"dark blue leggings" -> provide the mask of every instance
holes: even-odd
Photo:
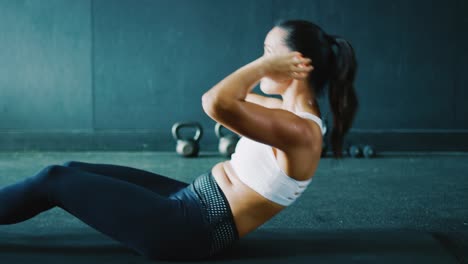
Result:
[[[120,242],[144,256],[150,259],[193,259],[205,257],[210,245],[209,227],[200,206],[200,202],[190,184],[172,179],[165,176],[134,168],[117,165],[88,163],[72,161],[61,165],[50,165],[40,171],[35,175],[13,184],[0,188],[0,224],[12,224],[27,220],[42,212],[57,206],[63,209],[100,232]]]

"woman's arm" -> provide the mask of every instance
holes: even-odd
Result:
[[[246,65],[237,70],[233,73],[229,75],[204,94],[202,98],[202,103],[211,102],[220,102],[220,100],[236,100],[240,101],[245,99],[247,95],[255,86],[265,74],[266,66],[262,56]]]
[[[255,103],[268,108],[281,108],[282,104],[282,100],[277,98],[273,98],[264,96],[251,92],[249,93],[248,93],[246,98],[245,100],[252,103]]]
[[[252,139],[275,147],[285,151],[291,148],[311,143],[311,128],[303,119],[288,111],[281,109],[271,109],[246,101],[247,94],[252,90],[262,77],[267,76],[278,80],[288,78],[303,79],[307,75],[300,75],[310,68],[297,67],[296,64],[311,62],[307,59],[302,59],[292,60],[297,53],[273,57],[261,57],[240,68],[225,78],[203,95],[202,100],[203,110],[213,119],[234,132]]]

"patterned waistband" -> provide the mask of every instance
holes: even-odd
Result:
[[[212,242],[210,253],[211,255],[230,246],[234,241],[239,240],[238,233],[228,201],[213,177],[210,171],[197,177],[192,183],[195,191],[198,195],[207,214],[208,221],[212,228]]]

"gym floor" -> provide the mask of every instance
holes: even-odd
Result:
[[[374,159],[356,159],[348,158],[338,161],[328,158],[322,159],[318,170],[310,186],[299,200],[255,231],[242,239],[234,248],[218,258],[206,262],[252,263],[458,263],[468,263],[468,153],[407,153],[382,153]],[[0,258],[3,263],[64,263],[144,263],[148,261],[94,230],[60,208],[54,208],[24,222],[12,225],[0,226]],[[107,163],[130,166],[155,172],[189,183],[198,175],[210,169],[215,163],[224,159],[215,153],[202,152],[199,158],[182,158],[171,152],[1,152],[0,157],[0,186],[10,184],[34,174],[47,165],[60,164],[72,160],[99,163]]]

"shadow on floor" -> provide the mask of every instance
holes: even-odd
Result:
[[[196,262],[201,263],[227,262],[232,263],[399,263],[458,263],[454,257],[429,233],[406,230],[370,230],[318,231],[303,229],[258,229],[243,238],[223,253],[211,259]],[[30,235],[9,233],[5,234],[0,233],[0,259],[5,263],[25,263],[56,260],[61,262],[74,263],[102,263],[108,261],[115,263],[143,263],[150,262],[138,254],[99,234],[85,233],[75,234],[60,233],[44,235]],[[158,263],[188,263],[179,261],[173,262],[158,261]]]

